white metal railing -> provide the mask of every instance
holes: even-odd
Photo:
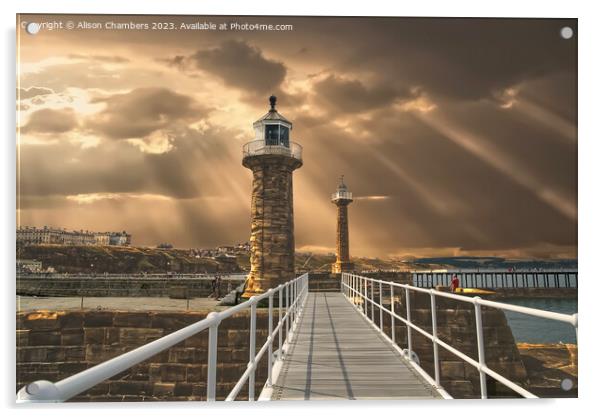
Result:
[[[289,146],[279,145],[266,145],[265,140],[256,140],[246,143],[243,147],[243,157],[246,157],[262,155],[282,155],[289,156],[302,162],[302,146],[295,142],[291,141],[289,142]]]
[[[348,200],[352,200],[352,193],[347,191],[338,191],[336,192],[331,194],[331,200],[339,200],[343,199]]]
[[[140,347],[55,383],[48,381],[38,381],[28,384],[17,393],[17,402],[63,402],[128,369],[140,363],[202,331],[208,330],[207,401],[216,401],[216,377],[218,346],[218,329],[221,322],[238,312],[250,308],[249,357],[247,368],[225,400],[233,401],[247,381],[249,401],[255,401],[255,374],[258,363],[266,352],[268,356],[268,376],[265,386],[270,387],[274,378],[274,359],[281,362],[286,351],[283,347],[291,340],[308,293],[308,274],[304,274],[294,279],[269,290],[240,304],[220,312],[212,312],[204,319]],[[258,303],[268,298],[268,338],[256,353],[256,312]],[[278,296],[278,322],[274,328],[274,296]],[[278,350],[275,356],[272,347],[278,337]]]
[[[486,376],[489,376],[527,399],[538,397],[486,366],[481,307],[485,306],[524,314],[536,317],[567,323],[573,326],[577,336],[578,328],[578,314],[569,315],[486,300],[476,297],[469,297],[387,281],[375,279],[349,273],[343,273],[341,280],[341,290],[344,294],[376,328],[396,346],[395,335],[395,319],[407,325],[407,348],[404,352],[408,361],[415,363],[412,350],[412,329],[433,342],[433,355],[434,381],[437,388],[441,388],[438,350],[440,346],[471,365],[477,369],[479,373],[481,398],[487,398]],[[447,298],[474,305],[477,342],[478,362],[437,337],[436,297]],[[412,323],[411,317],[410,292],[424,293],[430,295],[432,334]],[[406,314],[405,318],[396,313],[394,307],[394,288],[399,288],[405,291],[406,309]],[[383,312],[391,316],[391,336],[385,334],[383,330]],[[383,286],[389,287],[390,295],[390,309],[385,308],[383,304]],[[378,328],[374,321],[374,308],[379,310],[380,325]],[[375,301],[374,290],[378,286],[379,301]],[[368,306],[370,304],[370,315]]]

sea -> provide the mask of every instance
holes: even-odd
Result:
[[[538,318],[519,313],[513,312],[505,311],[506,318],[514,336],[516,342],[535,343],[576,343],[576,333],[572,325],[568,324],[546,319]],[[577,299],[530,298],[501,299],[500,301],[505,303],[566,314],[572,314],[577,313],[578,309]]]

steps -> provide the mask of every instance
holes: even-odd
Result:
[[[340,292],[341,288],[340,287],[341,283],[339,279],[327,278],[316,278],[312,279],[310,276],[309,283],[309,292]]]

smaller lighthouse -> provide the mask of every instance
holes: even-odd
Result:
[[[353,265],[350,261],[349,250],[348,210],[347,207],[353,201],[352,194],[348,189],[344,182],[342,174],[340,182],[336,192],[331,195],[331,200],[337,207],[337,233],[336,262],[332,264],[331,272],[335,273],[348,272],[353,271]]]

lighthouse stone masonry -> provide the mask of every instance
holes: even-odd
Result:
[[[344,183],[343,180],[343,176],[341,176],[341,181],[336,192],[331,195],[331,200],[337,207],[337,221],[336,262],[332,264],[331,270],[333,273],[350,272],[354,269],[353,263],[350,262],[349,249],[348,209],[348,205],[353,201],[352,194]]]
[[[247,279],[243,298],[248,298],[254,295],[258,295],[293,278],[295,274],[293,200],[292,172],[302,166],[302,147],[289,139],[292,123],[276,111],[276,96],[269,97],[271,109],[266,114],[254,123],[255,140],[244,145],[242,164],[253,172],[251,211],[251,235],[250,239],[251,249],[251,269]]]

